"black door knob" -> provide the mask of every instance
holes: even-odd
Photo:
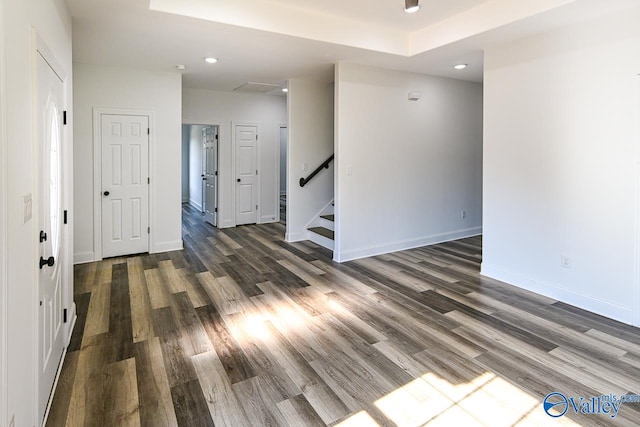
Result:
[[[241,182],[241,179],[239,178],[238,177],[237,182]]]
[[[102,194],[104,194],[104,196],[109,196],[110,192],[108,191],[106,191]]]
[[[42,258],[44,257],[40,257],[39,266],[40,270],[41,269],[45,266],[49,266],[50,267],[54,266],[55,262],[55,260],[53,256],[51,256],[47,259]]]
[[[45,241],[47,241],[47,234],[46,232],[41,230],[40,233],[39,239],[41,243]]]

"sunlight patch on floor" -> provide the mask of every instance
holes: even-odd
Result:
[[[486,372],[471,381],[459,384],[453,384],[431,373],[426,374],[395,390],[376,401],[375,405],[385,417],[398,426],[450,426],[454,425],[475,426],[579,426],[568,417],[550,418],[543,410],[540,400],[492,373]],[[341,427],[364,426],[374,426],[378,425],[366,411],[361,411],[336,425]]]

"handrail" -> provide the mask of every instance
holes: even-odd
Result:
[[[306,178],[300,178],[299,185],[300,183],[300,187],[303,187],[312,179],[324,168],[329,168],[329,164],[334,158],[334,154],[333,154],[319,166]]]

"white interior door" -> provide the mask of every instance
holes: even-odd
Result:
[[[218,126],[210,126],[203,129],[203,184],[204,188],[203,207],[205,214],[205,220],[209,223],[215,226],[217,225],[217,216],[216,212],[217,204],[217,189],[218,167]]]
[[[37,200],[38,204],[39,254],[40,258],[39,267],[38,354],[38,392],[39,396],[38,409],[39,418],[43,419],[44,415],[64,349],[63,331],[62,282],[61,270],[63,263],[64,245],[62,229],[63,222],[62,142],[63,89],[63,83],[42,56],[37,56],[38,113],[37,122],[39,152]]]
[[[148,172],[149,116],[102,114],[101,119],[102,178],[102,254],[103,258],[145,252],[149,252],[149,176]]]
[[[236,159],[236,225],[253,224],[257,222],[257,143],[257,126],[251,126],[237,125],[235,129]]]

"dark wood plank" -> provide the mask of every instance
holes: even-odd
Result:
[[[213,427],[214,425],[205,400],[198,380],[193,380],[186,383],[178,384],[170,388],[178,424],[183,426],[204,427]]]

